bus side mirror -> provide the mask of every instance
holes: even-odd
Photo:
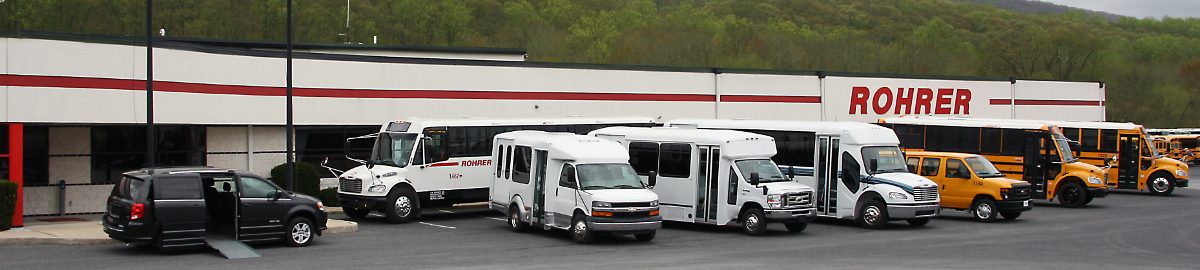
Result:
[[[878,167],[878,160],[876,159],[872,159],[868,161],[868,172],[873,174],[873,172],[877,171]]]
[[[650,171],[648,177],[648,185],[649,187],[653,187],[656,186],[657,171]]]
[[[759,173],[755,172],[752,172],[750,175],[749,180],[751,185],[756,186],[758,186],[760,183],[760,177]]]

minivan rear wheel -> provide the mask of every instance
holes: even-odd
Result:
[[[286,236],[288,246],[299,247],[308,246],[312,242],[315,228],[310,220],[304,217],[294,217],[289,223],[287,227]]]

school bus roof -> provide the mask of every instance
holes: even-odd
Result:
[[[883,118],[879,119],[879,123],[896,124],[930,125],[943,126],[972,127],[1006,128],[1009,129],[1048,129],[1051,125],[1046,123],[1034,121],[1006,119],[976,118],[948,117],[920,116],[904,116],[900,117]]]
[[[905,155],[910,157],[914,156],[927,157],[932,157],[955,158],[966,158],[973,157],[981,155],[964,153],[946,152],[924,151],[905,151]]]

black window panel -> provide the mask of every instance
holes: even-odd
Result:
[[[1080,129],[1076,128],[1063,128],[1062,130],[1063,134],[1068,140],[1075,141],[1079,141],[1080,137]]]
[[[6,125],[0,125],[0,155],[5,155],[10,154],[9,143],[9,127]],[[6,176],[6,175],[0,175],[0,177]]]
[[[638,174],[644,175],[648,175],[652,172],[658,171],[659,149],[659,145],[656,143],[644,142],[629,142],[630,162]]]
[[[929,137],[926,141],[926,149],[934,151],[959,152],[978,153],[979,149],[980,128],[958,127],[935,126],[928,127]]]
[[[959,135],[958,152],[975,153],[979,153],[980,149],[981,128],[959,128]]]
[[[173,178],[164,178],[154,180],[153,184],[156,188],[154,195],[156,199],[166,200],[181,199],[202,199],[203,195],[198,178],[194,179],[186,178]]]
[[[888,125],[896,134],[900,141],[901,147],[907,148],[922,149],[926,149],[926,142],[925,133],[926,127],[918,125],[896,124],[892,125]]]
[[[378,126],[297,126],[296,131],[296,155],[298,161],[318,165],[328,159],[327,166],[343,170],[348,170],[361,164],[345,158],[347,156],[359,158],[369,157],[374,141],[370,140],[354,140],[349,142],[345,139],[378,132]],[[322,169],[318,172],[324,177],[338,177],[327,170]]]
[[[921,162],[921,169],[919,174],[922,176],[937,176],[940,170],[941,162],[941,158],[924,158]]]
[[[531,164],[532,158],[531,156],[532,152],[530,147],[526,146],[518,146],[514,155],[514,172],[512,181],[517,183],[528,184],[530,180]]]
[[[1110,153],[1117,153],[1118,130],[1100,130],[1100,151]]]
[[[105,184],[114,183],[120,179],[123,172],[146,167],[145,152],[146,139],[144,126],[102,126],[91,128],[91,134],[92,184]],[[156,127],[156,166],[199,166],[205,164],[206,149],[205,128],[200,126],[164,125]]]
[[[660,170],[659,175],[666,177],[686,178],[690,176],[690,169],[691,145],[687,144],[669,143],[665,143],[661,145]]]
[[[494,166],[496,169],[495,177],[497,178],[501,178],[502,176],[501,172],[502,172],[503,165],[502,161],[504,156],[505,156],[505,148],[503,145],[499,146],[498,145],[497,153],[499,158],[497,158],[493,161],[495,165]]]
[[[771,137],[775,140],[777,151],[776,155],[771,159],[780,165],[812,167],[815,154],[815,133],[811,132],[781,131],[759,130],[740,130],[742,131],[760,134]]]
[[[435,161],[447,160],[450,156],[450,145],[451,141],[448,128],[444,127],[432,127],[424,129],[424,136],[429,139],[423,142],[423,149],[426,160],[425,162],[428,163]],[[416,156],[415,158],[420,158],[420,156]]]
[[[1094,152],[1099,150],[1099,129],[1081,129],[1081,135],[1079,140],[1081,144],[1081,151],[1088,152]]]
[[[24,185],[29,186],[48,185],[49,181],[48,170],[49,165],[48,136],[48,127],[44,126],[34,126],[26,125],[24,128],[23,145],[24,143]],[[7,176],[6,172],[3,176]]]
[[[564,164],[563,169],[561,170],[559,186],[564,187],[575,189],[577,186],[577,181],[576,176],[575,169],[572,165],[568,164]]]
[[[504,165],[504,178],[509,178],[511,177],[512,159],[513,152],[513,148],[511,145],[506,147],[506,154],[503,156],[504,160],[503,167]]]
[[[1006,155],[1023,155],[1025,142],[1024,137],[1025,131],[1020,129],[1003,129],[1003,138],[1001,154]]]
[[[980,153],[987,154],[998,154],[1002,151],[1003,131],[1004,130],[996,128],[983,128],[981,132],[980,147]]]

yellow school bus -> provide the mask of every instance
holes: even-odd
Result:
[[[1159,149],[1160,153],[1170,158],[1178,160],[1185,163],[1195,163],[1200,156],[1200,135],[1163,135],[1161,136],[1151,136],[1150,140],[1154,142],[1155,148]]]
[[[998,215],[1007,220],[1017,219],[1025,211],[1032,209],[1030,202],[1031,196],[1031,185],[1027,182],[1008,178],[984,157],[974,154],[916,151],[908,151],[904,153],[909,172],[925,177],[937,183],[940,188],[939,193],[941,197],[940,207],[970,212],[977,221],[988,223],[995,221]]]
[[[1061,121],[1052,121],[1047,123],[1061,127],[1064,135],[1067,139],[1076,142],[1078,147],[1072,147],[1081,161],[1098,166],[1107,166],[1115,157],[1116,162],[1108,172],[1106,182],[1115,189],[1144,190],[1156,195],[1170,195],[1176,187],[1186,187],[1189,181],[1188,166],[1181,161],[1167,157],[1160,153],[1141,125],[1129,123]]]
[[[903,149],[917,151],[933,151],[978,154],[988,159],[1003,173],[1015,179],[1026,181],[1033,186],[1033,198],[1055,201],[1066,207],[1081,207],[1088,204],[1095,198],[1107,196],[1109,188],[1104,181],[1104,171],[1099,167],[1079,161],[1070,149],[1068,141],[1059,128],[1049,124],[1027,121],[995,119],[979,119],[936,117],[901,117],[880,119],[879,124],[893,129],[899,138]]]

